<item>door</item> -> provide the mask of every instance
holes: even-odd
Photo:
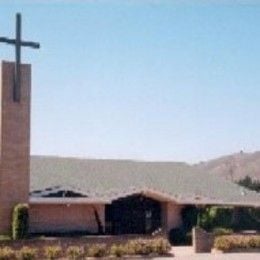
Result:
[[[111,205],[107,205],[105,213],[106,217],[106,229],[107,233],[114,234],[150,234],[161,226],[161,204],[153,199],[147,198],[141,195],[134,195],[128,197],[116,200]]]

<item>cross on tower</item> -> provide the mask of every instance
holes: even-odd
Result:
[[[26,41],[22,41],[22,33],[21,14],[17,12],[16,17],[16,37],[15,39],[11,39],[4,37],[0,37],[0,42],[10,44],[15,46],[15,54],[16,58],[15,65],[15,72],[14,81],[13,94],[13,98],[14,102],[19,102],[20,100],[21,91],[20,87],[21,75],[20,67],[21,61],[21,47],[30,47],[35,49],[39,49],[40,48],[40,44],[35,42]]]

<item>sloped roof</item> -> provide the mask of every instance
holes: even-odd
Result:
[[[53,157],[33,156],[31,159],[31,192],[38,190],[44,190],[50,187],[73,187],[77,191],[81,191],[89,198],[96,199],[113,200],[127,195],[149,191],[154,191],[169,197],[179,203],[214,204],[234,204],[260,206],[260,195],[255,192],[247,190],[233,183],[224,180],[216,176],[210,175],[204,172],[200,172],[188,165],[183,163],[161,162],[150,162],[123,160],[104,160],[82,159]]]

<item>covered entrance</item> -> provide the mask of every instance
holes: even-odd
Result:
[[[106,233],[118,235],[119,234],[150,234],[154,231],[161,227],[161,206],[160,202],[142,195],[132,195],[127,197],[118,199],[111,204],[106,206],[105,211]]]

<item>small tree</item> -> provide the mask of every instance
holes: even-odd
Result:
[[[247,176],[237,182],[240,185],[251,190],[253,190],[257,192],[260,192],[260,181],[256,180],[254,180],[249,176]]]
[[[28,233],[29,221],[29,214],[28,205],[26,204],[18,204],[14,207],[13,211],[12,226],[12,238],[15,240],[19,239],[23,239],[27,237]]]

